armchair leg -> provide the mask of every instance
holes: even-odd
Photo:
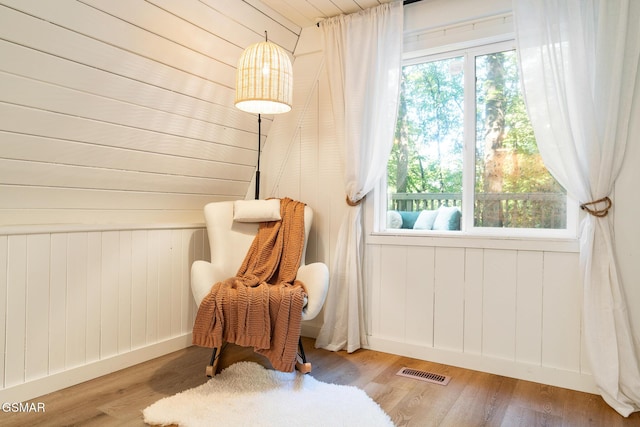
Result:
[[[211,358],[209,365],[208,365],[205,370],[207,377],[211,378],[216,375],[217,367],[219,359],[220,356],[222,352],[222,348],[213,347]]]
[[[306,357],[303,346],[302,339],[300,336],[299,341],[299,352],[295,367],[298,371],[304,374],[311,372],[312,368],[311,363],[307,362]]]

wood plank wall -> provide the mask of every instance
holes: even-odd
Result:
[[[90,0],[0,0],[0,394],[6,402],[29,398],[189,345],[194,310],[189,289],[189,272],[192,261],[209,257],[203,225],[202,206],[211,201],[245,198],[257,159],[257,118],[233,107],[236,60],[249,44],[262,41],[266,29],[270,39],[293,53],[301,30],[259,1],[193,0],[142,0],[120,1]],[[261,137],[263,144],[274,118],[264,116]]]
[[[578,253],[570,251],[501,249],[388,244],[377,238],[376,243],[368,246],[368,258],[372,348],[529,380],[584,391],[595,392],[582,334],[582,290],[579,276]]]
[[[365,295],[369,345],[372,349],[590,392],[596,391],[584,350],[581,324],[582,290],[579,277],[577,242],[554,243],[541,240],[449,237],[421,238],[377,235],[373,232],[372,213],[375,208],[373,195],[364,203],[367,220],[365,257],[366,283]],[[263,182],[267,195],[298,197],[314,208],[314,226],[310,238],[308,253],[314,260],[326,262],[331,268],[338,231],[345,211],[343,178],[344,158],[335,138],[327,75],[324,69],[319,30],[315,27],[303,29],[293,71],[306,77],[296,83],[297,103],[294,113],[280,116],[272,128],[264,155]],[[302,326],[310,334],[322,327],[321,319]]]
[[[190,289],[190,267],[194,260],[210,258],[205,230],[201,228],[169,228],[115,229],[106,231],[77,231],[29,234],[0,235],[0,395],[8,402],[32,397],[100,375],[102,368],[92,371],[91,366],[107,361],[107,372],[140,361],[130,355],[138,350],[156,346],[160,354],[176,348],[162,344],[190,335],[195,314],[195,305]]]
[[[184,273],[199,255],[190,243],[202,230],[177,227],[153,228],[149,222],[201,222],[201,208],[207,201],[245,197],[255,162],[256,119],[234,110],[231,55],[261,38],[263,29],[290,52],[296,49],[299,27],[277,24],[274,12],[257,9],[261,2],[230,2],[222,0],[76,1],[0,0],[0,57],[12,59],[0,61],[0,225],[18,224],[139,222],[148,226],[123,229],[105,227],[85,230],[0,233],[0,309],[0,329],[2,380],[6,391],[53,376],[60,385],[59,375],[143,349],[186,332],[184,322],[192,315],[184,305],[169,307],[168,294],[185,292]],[[393,244],[372,240],[367,247],[369,322],[372,348],[521,377],[533,371],[538,380],[572,388],[588,388],[590,377],[582,348],[579,319],[582,296],[577,281],[577,254],[572,252],[469,246]],[[322,73],[322,53],[309,47],[293,63],[304,89],[293,98],[301,109],[272,124],[263,120],[263,128],[269,135],[264,154],[265,195],[290,196],[309,202],[316,213],[307,258],[331,265],[335,241],[345,207],[342,185],[343,161],[333,133],[326,75]],[[183,281],[166,283],[165,279],[179,270]],[[171,311],[170,321],[159,314]],[[104,31],[105,24],[119,31]]]
[[[301,30],[259,2],[143,0],[122,1],[84,0],[33,1],[0,0],[0,184],[0,225],[51,223],[95,223],[202,222],[201,206],[210,201],[244,198],[255,169],[257,145],[257,118],[233,107],[236,62],[245,46],[263,40],[265,28],[271,39],[293,53]],[[262,124],[263,142],[271,125],[272,117],[265,117]]]

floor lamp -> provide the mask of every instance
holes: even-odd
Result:
[[[236,75],[236,88],[235,105],[238,109],[248,112],[258,114],[258,155],[255,182],[255,199],[259,199],[260,174],[261,132],[261,114],[276,114],[285,113],[291,110],[293,89],[293,76],[292,65],[288,55],[284,49],[268,40],[265,30],[265,41],[250,45],[242,54],[239,60]]]

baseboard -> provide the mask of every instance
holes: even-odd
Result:
[[[321,325],[309,324],[303,322],[301,329],[301,336],[311,338],[317,338],[318,335],[321,328]]]
[[[583,373],[523,363],[473,354],[462,353],[400,342],[382,338],[369,336],[367,349],[404,356],[489,373],[583,392],[598,394],[592,375]]]
[[[171,339],[140,348],[131,351],[54,374],[0,390],[0,402],[22,402],[90,380],[161,356],[191,346],[192,342],[191,332]]]

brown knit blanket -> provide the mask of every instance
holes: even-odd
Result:
[[[302,282],[295,280],[300,263],[305,238],[304,221],[304,204],[285,197],[281,202],[281,220],[260,223],[258,232],[236,276],[214,284],[210,292],[200,304],[193,329],[193,344],[207,347],[220,347],[224,341],[254,347],[255,351],[265,355],[276,370],[291,372],[295,366],[298,342],[300,335],[303,305],[306,294]]]

